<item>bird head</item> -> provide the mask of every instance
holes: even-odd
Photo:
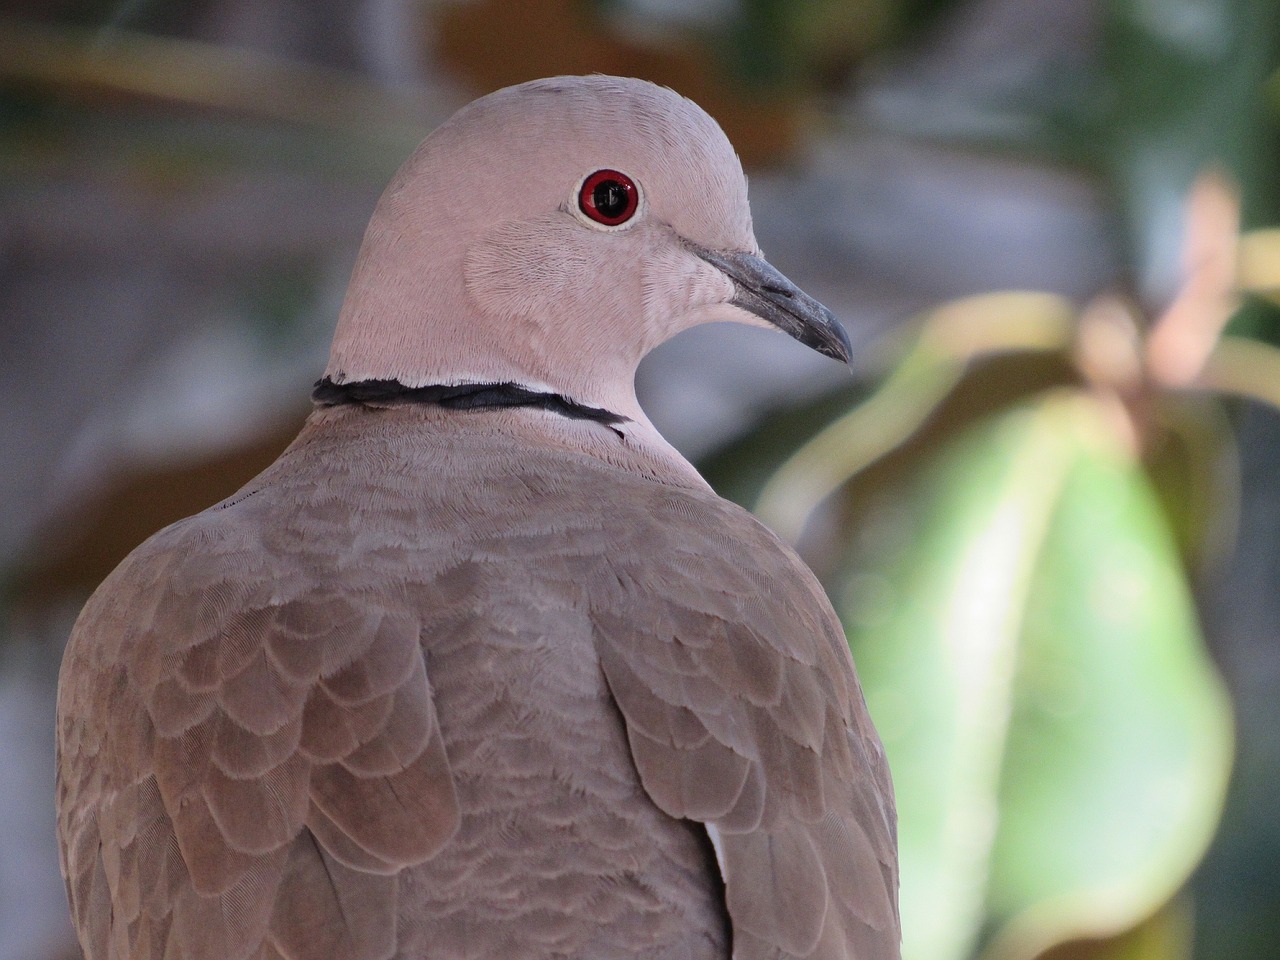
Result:
[[[849,360],[848,337],[826,308],[799,290],[763,259],[753,233],[745,176],[732,146],[715,121],[693,102],[650,82],[597,75],[540,80],[497,91],[466,106],[424,140],[386,189],[369,224],[339,321],[327,374],[335,383],[393,379],[407,385],[510,382],[632,417],[642,417],[634,396],[634,370],[647,351],[682,330],[704,322],[726,320],[773,327],[834,358]]]

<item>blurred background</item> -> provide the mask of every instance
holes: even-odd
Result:
[[[364,226],[387,179],[425,133],[474,96],[536,76],[596,71],[639,76],[675,87],[720,120],[747,165],[758,236],[771,261],[843,318],[859,349],[853,374],[781,337],[746,328],[701,327],[660,348],[641,368],[638,390],[654,422],[715,484],[789,537],[823,578],[846,624],[873,715],[886,741],[900,799],[906,958],[1280,958],[1280,341],[1280,182],[1280,1],[1257,0],[0,0],[0,853],[0,960],[77,957],[58,871],[52,807],[53,702],[61,647],[84,598],[128,551],[156,529],[227,496],[277,455],[304,418]]]

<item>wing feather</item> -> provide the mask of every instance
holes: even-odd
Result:
[[[381,960],[394,952],[397,871],[431,857],[459,826],[457,801],[427,678],[417,609],[404,597],[352,589],[339,591],[325,572],[326,559],[305,552],[277,556],[265,575],[261,539],[213,511],[163,531],[129,557],[87,604],[68,646],[59,698],[59,816],[71,908],[88,959],[242,960],[271,956]]]
[[[603,582],[616,586],[593,594],[591,613],[601,666],[626,725],[633,759],[648,795],[669,815],[712,823],[724,858],[723,870],[736,959],[888,960],[899,955],[895,829],[892,790],[884,758],[866,710],[841,628],[822,591],[799,559],[744,511],[699,491],[660,491],[646,500],[630,519],[644,527],[650,556],[616,555]]]
[[[307,830],[291,847],[280,895],[275,902],[269,936],[271,944],[281,956],[294,960],[359,956],[371,960],[388,960],[396,949],[396,925],[397,885],[394,877],[377,875],[349,867],[338,860]]]

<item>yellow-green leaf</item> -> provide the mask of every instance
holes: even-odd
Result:
[[[904,956],[909,960],[959,960],[982,948],[1001,958],[1029,957],[1066,938],[1120,931],[1138,922],[1172,895],[1201,856],[1217,818],[1232,752],[1228,703],[1203,648],[1179,556],[1151,488],[1121,441],[1119,412],[1088,394],[1059,391],[972,430],[941,456],[905,502],[906,549],[858,570],[852,582],[878,581],[888,614],[864,617],[856,588],[842,607],[873,716],[881,729],[895,777],[900,815]]]

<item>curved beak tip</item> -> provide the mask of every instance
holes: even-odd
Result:
[[[753,254],[736,252],[724,253],[705,249],[688,243],[695,254],[721,271],[734,282],[735,294],[731,303],[761,318],[795,339],[822,354],[848,364],[852,357],[852,346],[847,333],[829,309],[805,293],[764,259]]]
[[[823,307],[826,317],[826,322],[822,327],[825,337],[817,342],[805,342],[819,353],[847,364],[851,363],[853,351],[852,344],[847,332],[831,311]]]

